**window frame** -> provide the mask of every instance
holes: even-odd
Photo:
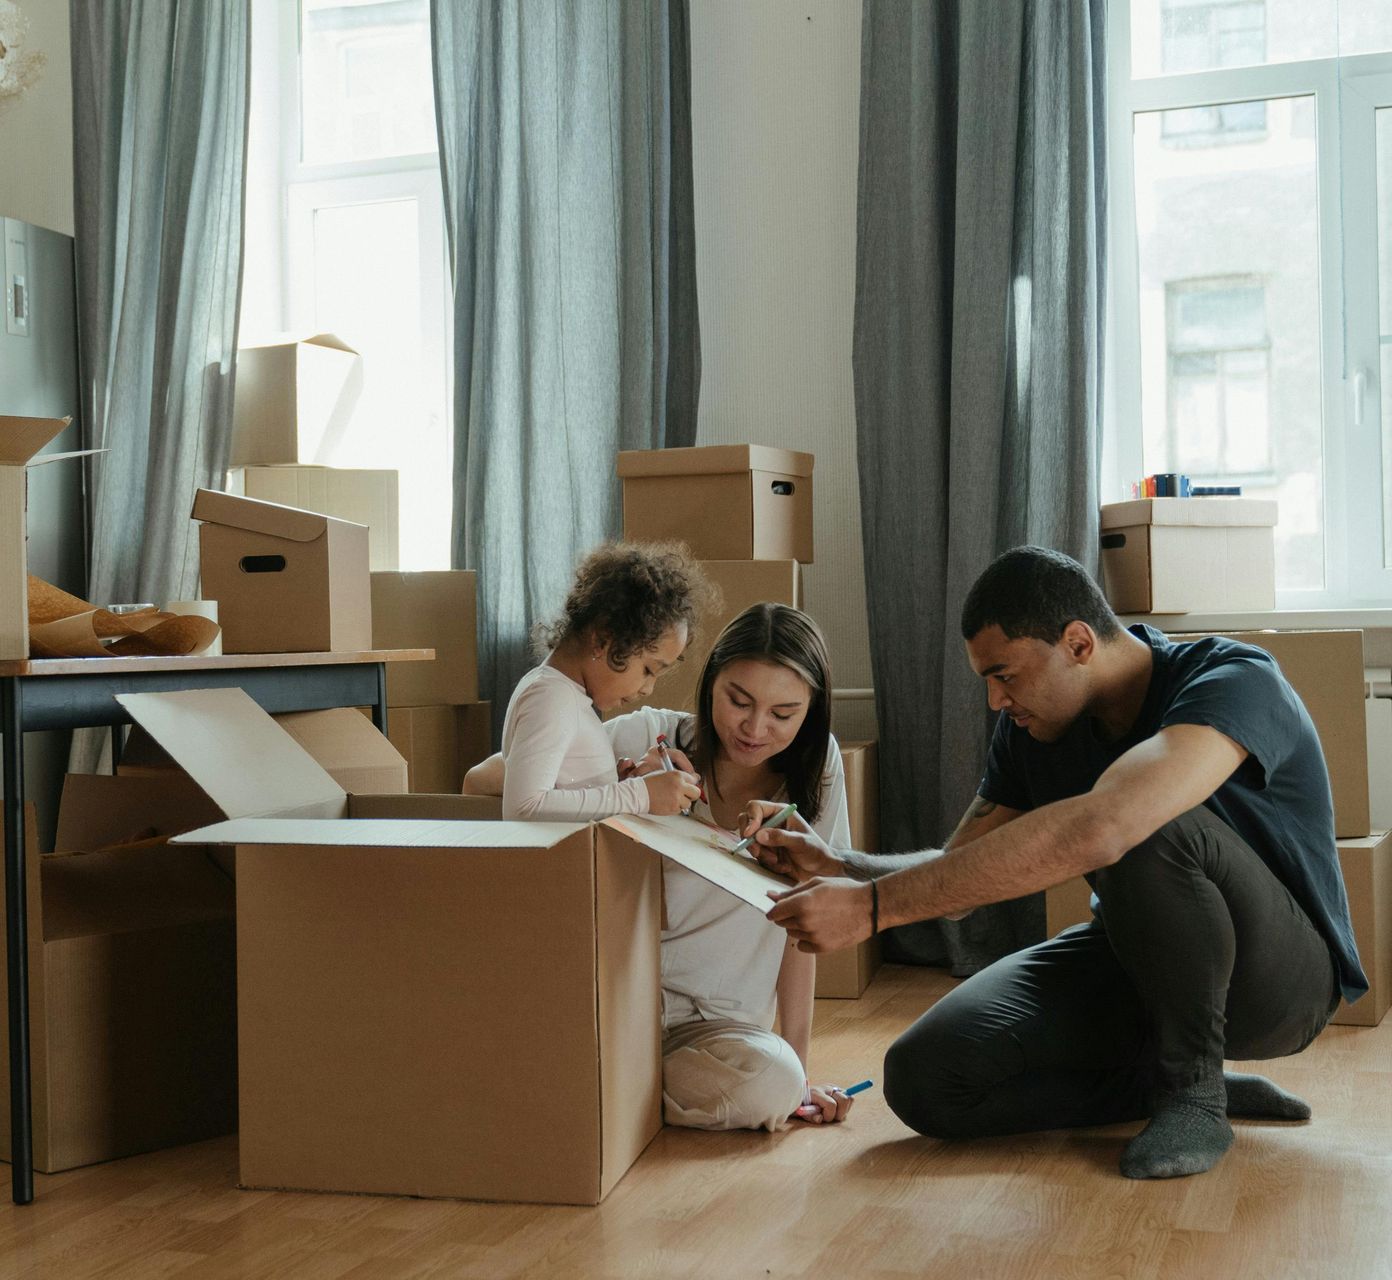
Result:
[[[1392,103],[1392,53],[1372,53],[1131,79],[1131,17],[1129,0],[1108,6],[1107,26],[1109,259],[1100,487],[1103,502],[1121,501],[1144,472],[1141,402],[1141,337],[1133,123],[1134,114],[1230,102],[1308,96],[1314,99],[1321,372],[1323,588],[1277,590],[1279,609],[1335,608],[1386,603],[1392,596],[1392,571],[1383,564],[1382,429],[1380,420],[1375,141],[1375,109]]]

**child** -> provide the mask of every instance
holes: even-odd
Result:
[[[579,566],[560,619],[538,630],[540,645],[549,651],[544,661],[521,679],[510,701],[501,738],[506,768],[503,796],[504,818],[560,821],[587,820],[622,813],[674,814],[689,808],[701,793],[695,776],[682,771],[657,772],[620,781],[609,739],[598,715],[651,693],[656,678],[680,659],[711,591],[695,562],[676,544],[612,543],[592,551]]]

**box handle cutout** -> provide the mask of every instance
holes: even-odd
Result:
[[[255,555],[242,557],[239,562],[239,566],[244,573],[269,573],[285,571],[286,563],[285,557],[281,555]]]
[[[771,489],[774,494],[778,496],[791,496],[794,492],[794,483],[790,481],[771,481]]]
[[[1113,533],[1109,534],[1103,534],[1101,538],[1101,548],[1107,550],[1111,550],[1123,548],[1126,544],[1127,539],[1125,533]]]

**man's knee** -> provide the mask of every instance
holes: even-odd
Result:
[[[923,1136],[945,1139],[975,1136],[969,1108],[975,1097],[968,1083],[974,1074],[971,1046],[934,1018],[931,1010],[889,1047],[884,1060],[884,1093],[887,1105],[901,1122]]]
[[[1176,866],[1202,867],[1206,846],[1215,827],[1231,835],[1223,821],[1203,806],[1197,806],[1178,815],[1136,844],[1115,862],[1094,872],[1091,877],[1101,899],[1103,887],[1110,887],[1114,893],[1121,888],[1134,888],[1144,893],[1162,892],[1165,884],[1174,883],[1173,873]]]

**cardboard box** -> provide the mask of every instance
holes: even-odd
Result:
[[[813,562],[813,455],[753,444],[620,452],[617,472],[623,483],[624,537],[629,539],[684,541],[699,560],[795,560],[805,563]]]
[[[393,571],[399,569],[399,473],[394,470],[345,469],[300,465],[235,467],[228,475],[227,492],[325,515],[369,528],[369,562],[371,571]]]
[[[660,855],[672,857],[752,904],[762,905],[773,879],[752,863],[711,848],[708,829],[681,819],[628,816],[593,825],[440,820],[477,811],[479,797],[349,797],[240,690],[119,695],[122,704],[232,819],[179,839],[236,846],[241,1180],[246,1186],[565,1203],[598,1203],[660,1128]]]
[[[367,651],[373,646],[367,528],[331,517],[200,488],[195,497],[192,518],[203,522],[200,532],[203,595],[218,602],[224,653]]]
[[[1105,595],[1117,613],[1232,612],[1275,608],[1274,539],[1277,503],[1249,498],[1152,498],[1101,506],[1101,567]]]
[[[1369,991],[1353,1005],[1343,1000],[1330,1020],[1341,1025],[1378,1026],[1392,1002],[1392,834],[1379,832],[1360,839],[1339,840],[1338,851],[1359,955],[1370,984]]]
[[[1334,803],[1335,835],[1341,838],[1362,838],[1371,832],[1366,709],[1364,703],[1363,644],[1361,631],[1258,631],[1226,633],[1234,639],[1270,652],[1307,709],[1317,731],[1328,768]],[[1170,635],[1169,639],[1180,642],[1199,638],[1199,633]]]
[[[357,352],[332,334],[317,335],[240,348],[237,354],[234,414],[230,465],[329,463],[334,445],[342,438],[362,390],[362,361]]]
[[[0,660],[21,659],[29,656],[28,625],[27,516],[27,468],[81,455],[73,452],[39,455],[39,451],[66,429],[72,419],[0,416]]]
[[[1091,921],[1091,888],[1081,875],[1045,890],[1046,924],[1046,936],[1051,938],[1070,926]]]
[[[408,772],[408,790],[414,793],[460,793],[466,771],[492,754],[492,733],[491,702],[460,706],[403,707],[391,710],[388,719],[388,734],[392,746],[405,760]]]
[[[473,571],[437,571],[404,573],[373,573],[371,580],[374,648],[434,648],[435,661],[389,664],[386,678],[389,707],[474,703],[478,702],[476,576]]]
[[[842,761],[845,769],[847,798],[853,849],[867,852],[879,852],[879,807],[878,752],[876,742],[850,742],[841,744]],[[882,963],[882,938],[874,937],[842,951],[817,955],[815,993],[818,998],[859,998]]]
[[[37,855],[31,806],[28,823],[27,886],[30,933],[31,1054],[35,1169],[47,1173],[212,1137],[236,1129],[235,963],[232,883],[199,846],[178,848],[159,842],[97,851],[95,845],[145,828],[176,828],[207,813],[197,800],[181,814],[154,781],[73,774],[64,785],[58,844],[90,851]],[[0,1107],[0,1150],[9,1153],[9,1106]]]
[[[751,605],[762,602],[782,603],[800,608],[802,601],[801,565],[793,560],[769,561],[702,561],[701,568],[721,593],[721,604],[701,625],[678,664],[659,678],[650,697],[632,705],[647,705],[676,710],[694,711],[701,673],[715,641],[726,625]]]

